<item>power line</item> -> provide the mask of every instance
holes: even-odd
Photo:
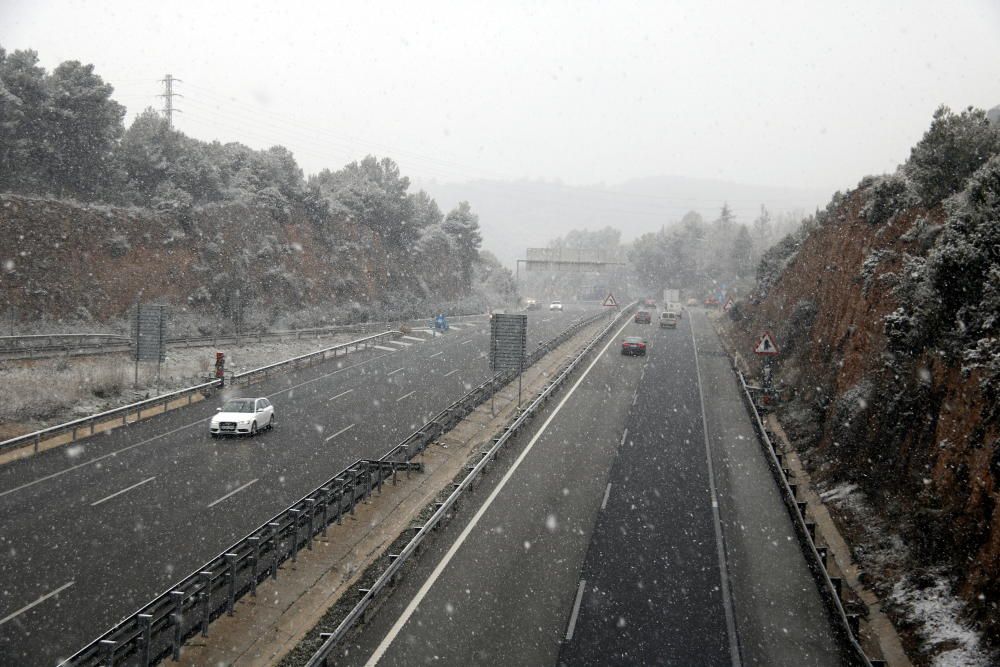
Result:
[[[159,96],[164,98],[164,105],[163,112],[167,121],[168,127],[173,128],[173,113],[182,111],[173,107],[173,97],[184,97],[181,94],[173,92],[173,82],[181,83],[182,81],[173,77],[168,73],[160,82],[164,83],[165,88],[165,92]]]

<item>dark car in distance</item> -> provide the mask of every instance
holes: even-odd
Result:
[[[624,338],[622,342],[622,354],[626,355],[635,356],[633,355],[645,356],[647,344],[645,340],[640,337],[630,336]]]
[[[634,321],[636,323],[640,323],[651,324],[651,315],[649,311],[644,310],[640,310],[635,314]]]

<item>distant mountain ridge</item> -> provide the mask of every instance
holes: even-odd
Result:
[[[621,230],[626,241],[679,220],[688,211],[695,210],[707,220],[715,219],[724,203],[728,203],[736,214],[737,223],[751,223],[759,214],[762,203],[775,215],[799,210],[809,214],[828,201],[832,192],[825,190],[753,185],[701,178],[674,176],[654,176],[634,179],[615,185],[571,186],[556,182],[479,180],[462,183],[416,182],[415,187],[424,189],[446,209],[461,201],[471,201],[480,221],[484,247],[495,253],[504,264],[512,267],[516,258],[523,258],[525,248],[545,246],[548,241],[573,229],[613,226]]]

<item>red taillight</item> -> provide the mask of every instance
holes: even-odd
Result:
[[[641,349],[645,349],[646,346],[645,343],[641,343],[637,346]]]

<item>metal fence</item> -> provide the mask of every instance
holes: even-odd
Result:
[[[324,533],[329,525],[340,522],[345,514],[352,514],[355,506],[390,479],[395,483],[399,472],[422,471],[422,465],[411,460],[516,376],[515,372],[505,371],[488,379],[443,410],[430,421],[377,460],[358,460],[171,587],[60,664],[69,667],[100,667],[149,666],[169,657],[178,659],[180,647],[186,639],[197,634],[207,636],[211,621],[224,614],[231,615],[236,601],[248,594],[255,597],[257,586],[269,578],[276,579],[280,565],[289,559],[294,562],[301,549],[311,549],[314,536]],[[600,314],[575,323],[553,338],[541,344],[526,360],[526,368],[585,327],[606,316]]]
[[[744,375],[733,359],[733,368],[740,382],[742,397],[783,500],[794,525],[807,563],[816,581],[832,622],[832,626],[840,643],[845,663],[852,666],[877,667],[884,665],[884,661],[868,659],[858,641],[860,624],[859,615],[846,613],[841,598],[842,580],[838,577],[830,577],[827,568],[828,548],[816,544],[816,524],[808,520],[806,512],[807,503],[797,498],[797,484],[789,481],[787,469],[784,462],[784,456],[774,444],[757,408],[752,393],[754,389],[747,385]]]
[[[65,434],[70,434],[70,441],[74,441],[81,433],[85,436],[93,435],[97,426],[109,428],[119,422],[122,427],[141,420],[144,412],[155,410],[165,411],[169,404],[185,399],[189,405],[197,394],[210,395],[219,388],[219,381],[213,380],[100,413],[54,426],[0,442],[0,453],[31,445],[34,452],[38,452],[41,442]],[[266,377],[271,373],[308,366],[350,351],[369,347],[390,338],[398,337],[400,333],[396,331],[388,331],[338,345],[231,376],[231,382],[235,384],[249,383]]]
[[[459,499],[486,472],[489,465],[497,460],[499,454],[508,441],[517,435],[522,427],[534,417],[589,353],[624,317],[628,317],[629,308],[626,308],[604,328],[588,342],[584,349],[572,358],[524,410],[520,411],[505,428],[500,436],[494,439],[489,450],[481,453],[479,460],[428,520],[413,536],[399,554],[390,555],[390,564],[376,580],[333,632],[323,634],[324,642],[307,663],[307,667],[325,667],[336,648],[356,626],[365,622],[368,614],[373,611],[380,598],[390,592],[402,574],[402,568],[410,558],[415,556],[423,543],[455,510]],[[591,318],[590,322],[605,316]]]

